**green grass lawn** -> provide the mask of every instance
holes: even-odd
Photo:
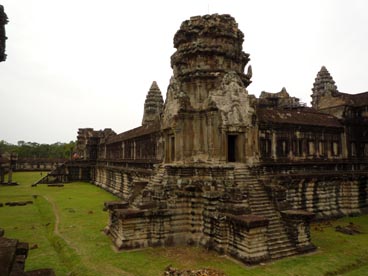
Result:
[[[63,187],[49,187],[45,185],[31,186],[40,176],[39,172],[26,172],[24,173],[15,173],[13,178],[21,185],[9,187],[0,186],[0,202],[24,200],[31,200],[35,203],[30,205],[13,207],[5,206],[0,209],[0,227],[5,229],[6,237],[19,239],[33,245],[37,245],[37,249],[30,250],[26,265],[26,270],[50,267],[55,269],[57,275],[135,275],[162,275],[165,268],[169,265],[184,269],[195,269],[209,267],[222,271],[229,275],[327,275],[368,275],[368,216],[363,216],[332,221],[330,225],[324,223],[312,226],[312,233],[313,243],[319,248],[316,253],[288,258],[258,266],[248,267],[212,252],[208,252],[201,248],[190,247],[146,249],[128,252],[115,252],[108,237],[103,234],[102,229],[107,225],[108,214],[102,211],[104,201],[116,200],[114,196],[95,186],[88,183],[78,182],[67,184]],[[359,225],[364,234],[350,236],[335,232],[334,226],[347,224],[350,222]],[[59,224],[55,233],[55,223]]]

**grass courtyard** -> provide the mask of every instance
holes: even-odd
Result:
[[[69,275],[97,276],[124,275],[144,276],[161,275],[168,265],[178,268],[187,269],[212,268],[223,272],[227,275],[300,275],[324,275],[328,276],[337,275],[368,275],[368,216],[341,219],[327,223],[313,224],[312,229],[312,236],[313,242],[318,248],[317,252],[306,255],[292,257],[273,262],[251,267],[247,267],[215,253],[207,251],[201,248],[190,247],[145,249],[127,252],[117,252],[113,249],[111,241],[101,232],[107,224],[108,216],[103,210],[103,202],[117,199],[112,195],[92,184],[79,182],[67,184],[63,187],[49,187],[45,185],[31,186],[40,176],[40,172],[14,173],[14,179],[21,185],[9,187],[0,186],[0,202],[32,200],[33,204],[14,207],[5,206],[0,208],[0,228],[5,229],[5,236],[9,238],[15,238],[29,243],[31,247],[37,245],[36,249],[30,249],[26,264],[26,270],[42,268],[53,268],[58,276]],[[334,231],[334,227],[338,225],[345,225],[352,222],[360,227],[362,234],[351,236]]]

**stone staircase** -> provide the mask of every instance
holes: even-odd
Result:
[[[157,172],[154,176],[145,187],[131,202],[131,206],[138,208],[139,208],[146,203],[148,202],[146,201],[151,199],[144,198],[145,191],[152,191],[156,193],[158,191],[162,190],[162,184],[164,177],[165,173],[165,169],[163,166],[159,166],[161,167],[157,168]]]
[[[65,167],[68,161],[65,162],[59,165],[55,168],[52,171],[48,172],[33,184],[32,186],[37,186],[37,184],[49,184],[56,181],[59,182],[66,182],[67,178],[67,177],[64,172],[65,171]],[[50,181],[50,178],[53,178],[53,181]]]
[[[280,213],[276,210],[272,201],[267,194],[264,188],[256,176],[251,175],[246,166],[242,165],[236,165],[234,173],[235,179],[235,183],[242,188],[248,187],[248,192],[249,206],[252,214],[256,215],[263,216],[269,219],[269,224],[267,232],[268,240],[268,250],[271,259],[277,259],[292,255],[297,254],[295,247],[290,240],[286,232],[285,226],[282,221]]]

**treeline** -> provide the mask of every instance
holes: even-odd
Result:
[[[71,141],[68,143],[62,143],[58,142],[53,144],[41,144],[34,142],[18,141],[17,145],[12,144],[2,140],[0,142],[0,154],[9,153],[16,153],[18,156],[18,158],[64,158],[69,159],[73,153],[75,146],[75,142]]]

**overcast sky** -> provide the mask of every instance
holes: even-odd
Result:
[[[92,127],[96,129],[111,128],[119,133],[140,125],[143,113],[143,104],[152,81],[156,80],[165,98],[171,74],[170,57],[174,53],[173,37],[183,21],[193,16],[211,13],[230,14],[235,18],[245,36],[243,48],[250,56],[253,69],[253,82],[248,88],[249,93],[258,96],[261,91],[278,92],[283,86],[292,95],[309,104],[312,85],[316,76],[322,65],[327,67],[341,92],[358,93],[368,90],[367,68],[368,64],[368,0],[308,0],[304,1],[286,0],[242,1],[188,0],[182,1],[62,0],[0,0],[9,18],[7,27],[7,61],[0,63],[0,139],[13,143],[22,140],[41,143],[68,142],[76,139],[78,128]]]

